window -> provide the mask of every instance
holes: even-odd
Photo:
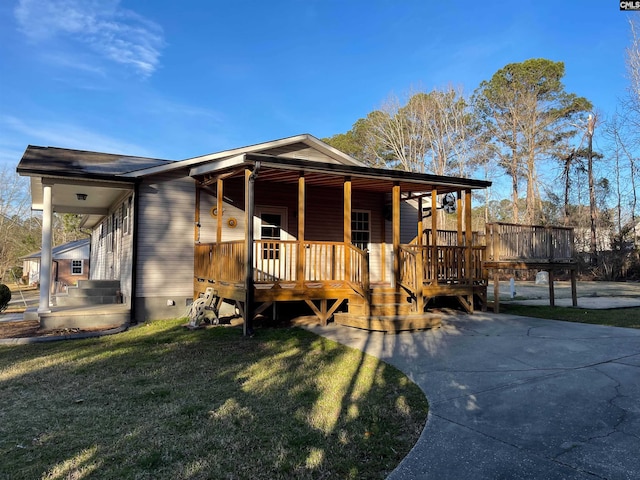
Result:
[[[82,275],[83,273],[83,260],[72,260],[71,263],[71,271],[72,275]]]
[[[362,250],[367,250],[370,242],[370,215],[369,211],[355,210],[352,211],[351,230],[351,243]]]
[[[131,197],[129,197],[122,205],[122,224],[123,234],[128,234],[129,232],[129,219],[130,209]]]
[[[274,260],[279,260],[280,246],[279,242],[281,239],[282,217],[280,214],[274,213],[261,213],[261,227],[260,238],[267,241],[263,243],[263,252],[262,250],[263,259]]]

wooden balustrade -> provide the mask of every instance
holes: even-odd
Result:
[[[572,260],[574,256],[573,228],[568,227],[511,224],[509,223],[494,223],[486,225],[487,231],[488,260],[495,262],[506,262],[520,261],[529,262],[567,262]]]
[[[324,282],[349,282],[355,285],[364,285],[368,280],[368,269],[366,252],[350,245],[350,277],[345,279],[345,245],[341,242],[315,242],[305,241],[304,246],[305,257],[304,268],[304,281],[313,283]],[[241,284],[244,280],[245,258],[245,241],[195,244],[194,277],[231,284]],[[297,274],[298,241],[254,240],[254,280],[255,284],[284,283],[294,283],[298,281]]]
[[[465,253],[468,247],[452,246],[430,246],[404,245],[400,248],[401,264],[401,284],[414,292],[420,283],[418,271],[422,270],[422,284],[473,283],[485,281],[482,264],[485,253],[485,246],[471,246],[471,263],[468,267],[470,271],[468,276]]]
[[[411,292],[417,292],[420,286],[424,285],[477,283],[484,280],[482,268],[485,250],[483,246],[471,247],[471,262],[468,266],[465,253],[468,247],[460,246],[420,246],[412,244],[400,246],[400,284]],[[341,283],[364,295],[369,291],[369,280],[368,253],[356,247],[339,242],[316,242],[304,241],[303,246],[305,257],[302,284]],[[194,268],[196,278],[224,284],[241,286],[244,282],[245,260],[245,245],[243,241],[196,244]],[[299,284],[297,262],[300,250],[298,241],[255,240],[254,245],[254,280],[255,284]],[[347,270],[345,261],[349,261]]]

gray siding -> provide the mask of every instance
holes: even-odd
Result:
[[[137,237],[138,246],[137,257],[137,278],[136,297],[161,297],[174,301],[178,304],[185,305],[184,299],[193,297],[193,262],[195,191],[195,181],[179,172],[171,175],[167,174],[155,176],[148,179],[140,186],[137,220],[138,224]]]
[[[130,304],[132,284],[133,230],[133,196],[129,195],[115,204],[110,208],[109,213],[93,230],[91,236],[91,260],[90,279],[97,279],[120,280],[122,294],[126,303]],[[125,219],[123,208],[125,204],[130,211]]]

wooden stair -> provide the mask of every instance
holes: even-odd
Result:
[[[440,325],[442,316],[437,313],[414,311],[414,304],[404,290],[398,291],[394,288],[386,286],[378,286],[371,289],[369,295],[369,303],[361,296],[355,293],[348,298],[348,312],[334,313],[334,321],[338,324],[372,331],[395,332],[433,328]]]

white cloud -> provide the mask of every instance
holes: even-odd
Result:
[[[14,11],[16,19],[23,34],[40,46],[47,46],[51,39],[65,37],[78,45],[87,47],[102,57],[131,68],[146,77],[152,74],[158,67],[162,48],[165,44],[162,27],[132,11],[122,8],[119,4],[121,0],[20,0]]]
[[[25,121],[14,116],[0,115],[0,130],[8,131],[7,137],[18,139],[22,137],[28,139],[24,144],[26,148],[27,143],[34,145],[47,146],[112,153],[150,157],[154,156],[149,150],[138,145],[107,136],[74,124],[56,121],[55,123],[39,122],[31,120]]]

